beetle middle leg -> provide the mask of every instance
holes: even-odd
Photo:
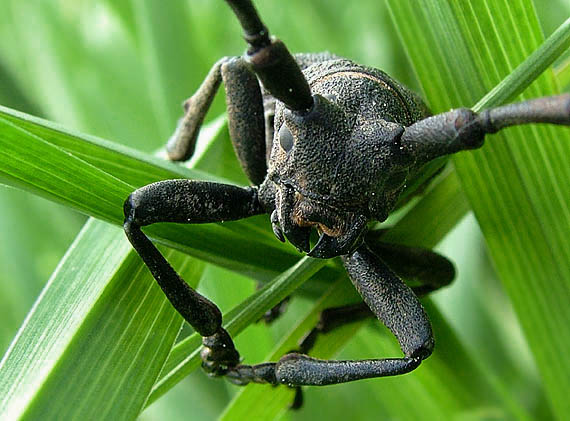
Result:
[[[266,138],[263,101],[260,86],[255,74],[251,71],[243,58],[239,57],[225,57],[216,62],[195,94],[184,102],[185,114],[180,120],[174,133],[168,141],[167,149],[169,158],[176,161],[183,161],[189,159],[193,154],[198,133],[207,112],[222,81],[225,88],[230,137],[236,154],[245,173],[254,185],[259,185],[264,179],[267,171],[266,160]]]
[[[372,251],[377,255],[395,272],[397,276],[413,284],[412,289],[415,294],[420,297],[435,291],[450,284],[453,280],[455,276],[455,269],[453,263],[443,256],[429,249],[415,246],[410,246],[384,242],[376,237],[378,234],[382,235],[381,230],[366,234],[366,242]]]

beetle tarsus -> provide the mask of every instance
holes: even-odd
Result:
[[[288,354],[277,363],[276,370],[277,382],[291,386],[321,386],[348,382],[370,378],[398,375],[407,373],[418,367],[422,360],[418,358],[405,358],[374,360],[340,361],[321,360],[301,354]]]
[[[166,148],[169,159],[176,161],[184,161],[188,159],[193,155],[198,134],[206,114],[213,100],[222,80],[221,73],[221,65],[229,59],[225,57],[216,62],[195,94],[184,102],[184,115],[179,121],[175,131],[168,141]]]
[[[201,351],[202,367],[209,375],[216,376],[222,376],[226,374],[230,368],[234,367],[239,364],[240,356],[228,332],[224,329],[220,327],[216,333],[212,335],[204,337],[202,341],[203,347]]]
[[[264,363],[256,365],[238,365],[229,369],[226,375],[229,381],[237,385],[243,386],[251,383],[255,383],[276,385],[278,384],[275,376],[275,367],[276,363]]]

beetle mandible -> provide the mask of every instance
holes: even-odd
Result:
[[[249,48],[242,57],[223,58],[215,64],[198,90],[185,104],[185,113],[167,146],[170,160],[185,161],[192,155],[199,128],[221,82],[225,87],[230,136],[239,160],[253,186],[245,188],[223,184],[190,180],[167,180],[145,186],[132,193],[124,204],[126,234],[174,307],[203,338],[202,365],[210,374],[224,376],[238,384],[254,382],[295,386],[335,384],[367,378],[402,374],[413,370],[432,353],[434,342],[430,321],[416,296],[449,284],[454,272],[448,261],[432,252],[397,246],[367,244],[365,236],[369,222],[385,220],[393,209],[406,183],[417,175],[421,167],[438,157],[481,147],[485,136],[509,126],[530,123],[570,124],[570,95],[541,98],[486,110],[480,113],[463,108],[432,115],[419,97],[383,72],[328,53],[291,55],[282,42],[270,36],[250,0],[226,0],[242,26]],[[400,358],[348,361],[321,360],[307,356],[312,340],[301,343],[299,352],[289,353],[275,363],[244,366],[229,334],[222,328],[221,313],[216,305],[192,289],[181,279],[142,231],[141,227],[158,222],[203,223],[241,219],[261,213],[269,214],[275,236],[281,241],[288,241],[309,256],[326,259],[340,256],[350,279],[362,297],[364,304],[349,308],[331,309],[322,320],[331,324],[371,314],[384,323],[397,338],[404,356]],[[384,261],[382,247],[389,253],[396,252],[406,257],[408,264],[440,265],[439,279],[426,281],[426,285],[415,290],[407,286]],[[310,235],[315,228],[319,234],[319,240],[311,247]]]

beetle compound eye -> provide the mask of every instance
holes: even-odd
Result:
[[[292,148],[294,143],[294,139],[292,134],[291,132],[286,125],[287,124],[283,124],[280,129],[278,133],[279,141],[282,148],[285,152],[289,152]]]
[[[337,98],[338,97],[334,94],[325,94],[324,97],[325,98],[331,102],[336,102]]]

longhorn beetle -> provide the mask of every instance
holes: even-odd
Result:
[[[225,184],[190,180],[168,180],[151,184],[134,191],[124,203],[125,233],[174,307],[203,338],[202,365],[211,375],[224,376],[241,385],[253,382],[295,386],[336,384],[367,378],[397,375],[412,371],[433,352],[434,341],[430,322],[417,297],[449,283],[453,277],[453,268],[446,259],[430,251],[376,243],[365,239],[368,222],[385,220],[393,209],[406,183],[414,179],[425,164],[438,157],[481,147],[485,136],[509,126],[530,123],[570,124],[570,95],[541,98],[477,112],[462,108],[432,116],[419,97],[383,72],[328,53],[291,55],[282,42],[270,36],[250,0],[226,0],[242,26],[248,49],[242,57],[223,58],[215,64],[198,90],[185,104],[185,113],[167,147],[170,160],[185,161],[192,155],[200,126],[221,82],[225,88],[230,136],[238,158],[252,186],[244,188]],[[328,310],[321,319],[321,323],[300,345],[299,352],[288,353],[275,363],[243,365],[230,335],[223,329],[221,313],[217,306],[188,286],[173,269],[141,230],[143,226],[159,222],[204,223],[239,219],[262,213],[269,213],[274,235],[281,241],[288,241],[311,257],[326,259],[340,257],[352,282],[362,297],[364,304]],[[385,324],[397,338],[404,356],[400,358],[347,361],[320,360],[306,355],[318,332],[365,315],[373,315]],[[401,271],[415,267],[439,268],[414,291],[396,275],[398,264],[390,267],[384,262],[392,256],[400,256]],[[311,248],[310,237],[313,228],[319,233],[318,241]]]

